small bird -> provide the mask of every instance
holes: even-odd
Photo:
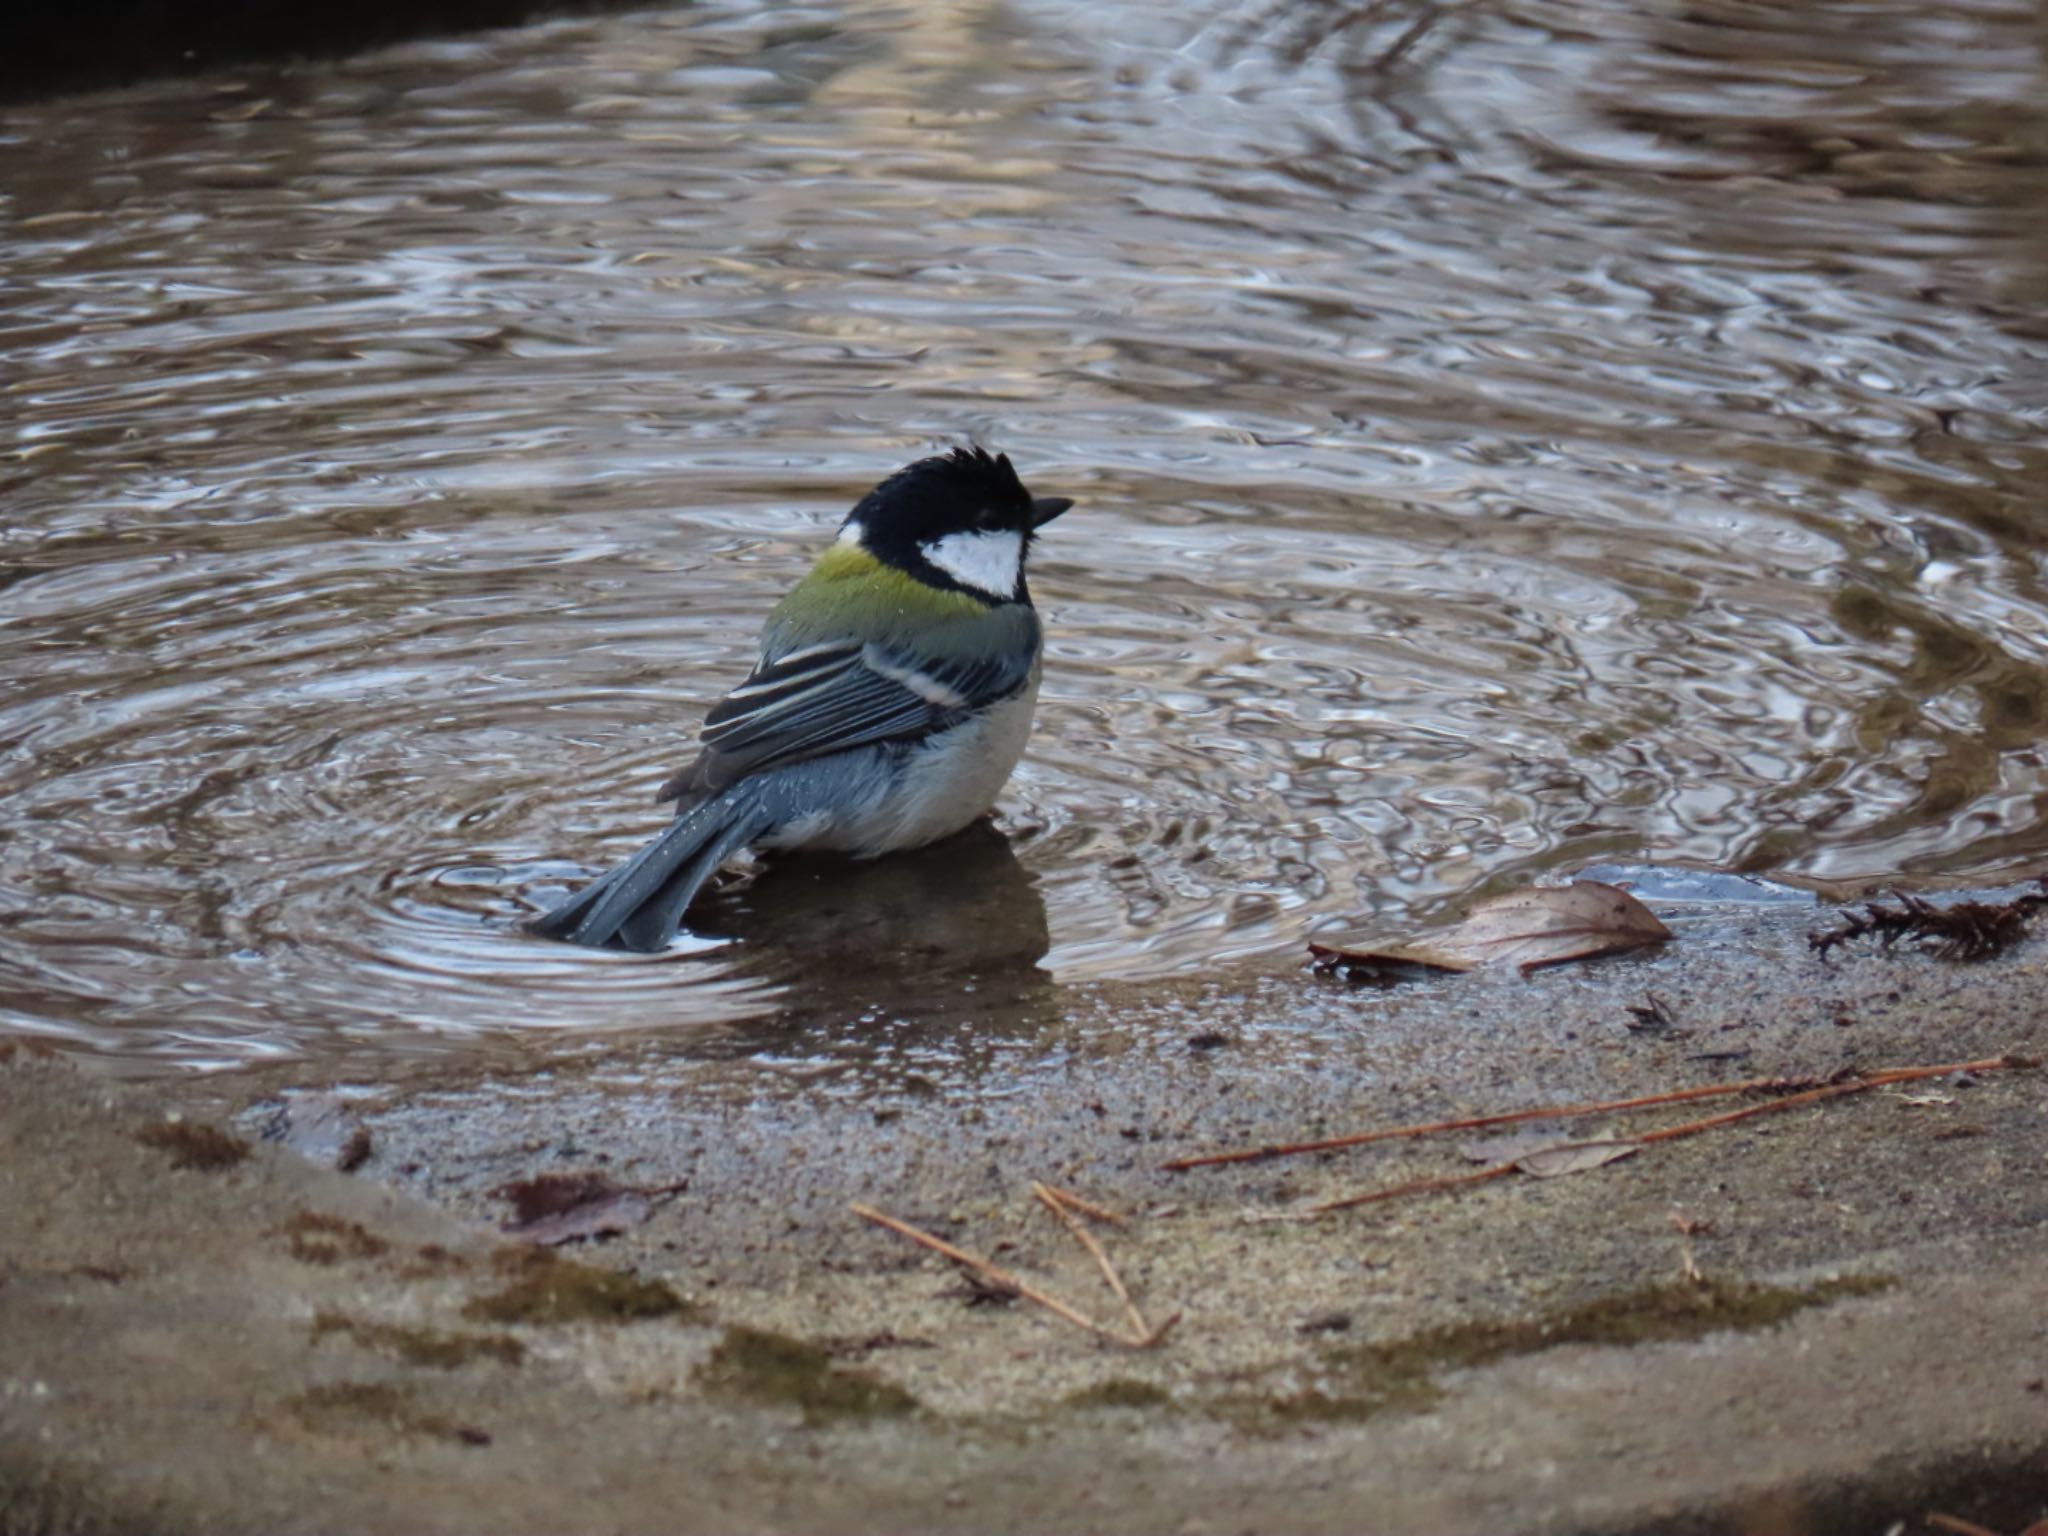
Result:
[[[866,858],[923,845],[958,832],[988,811],[1022,755],[1040,684],[1041,628],[1026,583],[1025,566],[1036,531],[1073,505],[1068,498],[1033,498],[1007,458],[974,447],[918,460],[881,482],[851,509],[834,543],[768,617],[754,671],[707,714],[700,732],[701,754],[658,792],[678,805],[676,817],[648,847],[527,926],[536,934],[589,946],[655,952],[672,940],[693,897],[725,860],[744,848],[831,850]]]

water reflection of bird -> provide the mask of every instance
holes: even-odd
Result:
[[[668,944],[695,894],[725,860],[743,848],[837,850],[865,857],[921,846],[956,833],[988,811],[1019,757],[1030,728],[1039,683],[1041,636],[1024,569],[1035,531],[1072,505],[1064,498],[1032,498],[1005,457],[965,449],[915,462],[881,483],[853,508],[833,545],[768,618],[755,671],[706,715],[699,758],[664,785],[659,798],[678,800],[677,818],[648,847],[530,925],[533,932],[581,944],[651,951]]]
[[[829,1057],[878,1078],[913,1066],[929,1072],[970,1061],[1000,1042],[1029,1040],[1059,1015],[1052,978],[1038,966],[1050,944],[1045,907],[1031,876],[996,827],[981,821],[943,843],[875,862],[796,856],[771,860],[754,878],[703,894],[692,922],[742,941],[732,952],[740,971],[776,985],[779,1003],[771,1018],[734,1025],[698,1050],[772,1050],[778,1055]],[[871,1048],[886,1039],[885,1054],[848,1059],[849,1047]],[[851,1018],[864,1020],[855,1036],[846,1031]]]

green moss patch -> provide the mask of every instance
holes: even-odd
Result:
[[[450,1440],[469,1445],[489,1444],[491,1436],[474,1426],[460,1425],[442,1415],[421,1409],[407,1390],[384,1383],[341,1382],[314,1387],[290,1400],[285,1406],[308,1428],[325,1434],[350,1434],[376,1427],[399,1435]]]
[[[515,1277],[502,1290],[472,1299],[463,1309],[464,1317],[502,1323],[557,1324],[586,1321],[619,1322],[667,1316],[688,1319],[699,1310],[663,1282],[580,1264],[538,1249],[514,1251],[499,1258],[499,1269]]]
[[[239,1164],[250,1155],[250,1144],[212,1125],[179,1121],[164,1121],[144,1126],[135,1132],[135,1139],[143,1144],[169,1153],[175,1168],[206,1172],[221,1171]]]
[[[1070,1406],[1083,1409],[1162,1409],[1172,1405],[1173,1400],[1170,1394],[1156,1385],[1128,1378],[1112,1378],[1068,1394],[1064,1401]]]
[[[1778,1326],[1796,1313],[1840,1298],[1881,1292],[1896,1283],[1886,1278],[1846,1277],[1799,1290],[1720,1280],[1678,1281],[1652,1285],[1533,1319],[1452,1325],[1391,1342],[1353,1346],[1334,1352],[1332,1358],[1367,1383],[1392,1383],[1423,1377],[1435,1370],[1482,1365],[1512,1355],[1526,1354],[1570,1344],[1627,1345],[1695,1339],[1716,1331],[1750,1331]]]
[[[509,1365],[518,1365],[525,1357],[525,1345],[509,1335],[451,1333],[352,1319],[335,1312],[321,1312],[314,1320],[311,1333],[316,1341],[335,1333],[343,1334],[362,1346],[391,1354],[409,1364],[440,1369],[453,1369],[477,1359],[494,1359]]]
[[[293,1257],[310,1264],[329,1265],[344,1261],[375,1258],[387,1252],[390,1244],[361,1225],[339,1217],[309,1210],[299,1210],[281,1228]]]
[[[836,1365],[828,1351],[821,1346],[769,1331],[733,1326],[697,1371],[696,1379],[710,1389],[764,1403],[789,1405],[801,1409],[807,1424],[836,1419],[889,1417],[907,1415],[920,1406],[914,1395],[863,1370]]]
[[[1314,1384],[1271,1395],[1236,1394],[1214,1401],[1213,1408],[1251,1427],[1271,1428],[1293,1423],[1354,1421],[1391,1409],[1418,1412],[1442,1398],[1436,1375],[1571,1344],[1632,1345],[1695,1339],[1716,1331],[1754,1331],[1778,1326],[1798,1312],[1843,1298],[1878,1293],[1897,1283],[1888,1278],[1847,1277],[1797,1289],[1716,1280],[1652,1285],[1529,1320],[1483,1321],[1452,1325],[1381,1343],[1345,1346],[1330,1351],[1310,1373]],[[1289,1370],[1290,1384],[1301,1380],[1300,1373]]]
[[[1427,1377],[1381,1384],[1380,1389],[1361,1393],[1333,1393],[1320,1389],[1308,1389],[1269,1399],[1261,1405],[1266,1415],[1280,1424],[1357,1422],[1394,1408],[1412,1412],[1432,1406],[1443,1394]]]

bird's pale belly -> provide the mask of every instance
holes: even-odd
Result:
[[[758,846],[771,849],[804,849],[846,852],[865,857],[921,846],[962,830],[989,810],[1020,759],[1031,729],[1040,677],[1035,669],[1023,690],[972,719],[924,742],[907,754],[868,798],[842,810],[797,817],[759,841]]]

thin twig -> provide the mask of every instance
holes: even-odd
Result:
[[[1690,1284],[1699,1284],[1704,1277],[1697,1261],[1692,1244],[1689,1239],[1681,1237],[1679,1241],[1680,1271],[1681,1281]]]
[[[1744,1108],[1626,1138],[1644,1144],[1674,1140],[1757,1115],[1864,1092],[1881,1087],[1964,1071],[1988,1071],[2034,1064],[2025,1059],[2009,1056],[1968,1063],[1882,1070]]]
[[[1158,1339],[1135,1341],[1094,1321],[1067,1304],[1031,1285],[1019,1277],[988,1260],[970,1253],[942,1239],[860,1202],[850,1202],[850,1208],[856,1215],[896,1232],[966,1268],[989,1281],[1042,1307],[1074,1325],[1124,1347],[1151,1347]]]
[[[1493,1127],[1533,1120],[1575,1118],[1753,1092],[1791,1092],[1815,1085],[1816,1078],[1756,1078],[1736,1083],[1709,1085],[1623,1099],[1519,1110],[1466,1118],[1418,1123],[1306,1142],[1268,1145],[1263,1147],[1184,1158],[1160,1165],[1166,1171],[1182,1171],[1199,1167],[1343,1149],[1374,1142]]]
[[[1161,1165],[1168,1171],[1335,1150],[1392,1139],[1403,1139],[1545,1119],[1576,1118],[1749,1093],[1794,1094],[1830,1084],[1811,1076],[1750,1079],[1733,1083],[1708,1085],[1622,1099],[1520,1110],[1489,1115],[1406,1125],[1307,1142],[1273,1145],[1181,1159]],[[1850,1079],[1877,1086],[1966,1071],[1981,1071],[2039,1066],[2037,1059],[2009,1055],[1979,1061],[1882,1070]]]
[[[1111,1290],[1122,1304],[1131,1323],[1133,1340],[1148,1339],[1152,1332],[1104,1248],[1065,1201],[1065,1192],[1056,1190],[1041,1181],[1033,1181],[1032,1192],[1076,1238],[1090,1254]]]
[[[1048,1191],[1056,1200],[1071,1210],[1119,1228],[1125,1228],[1128,1224],[1123,1216],[1060,1186],[1055,1186],[1039,1181],[1034,1181],[1034,1188]]]
[[[1624,1138],[1641,1146],[1676,1140],[1753,1117],[1868,1091],[1878,1087],[1956,1073],[2039,1067],[2039,1059],[2010,1055],[1967,1062],[1881,1070],[1833,1082],[1754,1105]],[[1518,1171],[1519,1161],[1508,1161],[1467,1173],[1413,1181],[1392,1187],[1326,1201],[1307,1208],[1307,1214],[1319,1215],[1395,1198],[1491,1180]]]
[[[1305,1214],[1318,1215],[1415,1194],[1423,1193],[1491,1180],[1518,1171],[1516,1162],[1505,1162],[1469,1172],[1418,1180],[1387,1188],[1335,1199],[1308,1207]]]
[[[1857,1078],[1832,1085],[1656,1130],[1628,1138],[1641,1144],[1650,1144],[1680,1139],[1756,1116],[1868,1091],[1878,1085],[1869,1079]]]

